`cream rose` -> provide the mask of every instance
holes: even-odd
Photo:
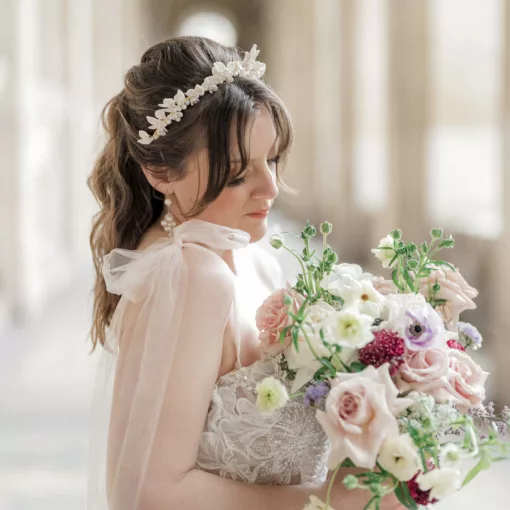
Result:
[[[450,363],[450,382],[453,398],[457,401],[462,412],[466,412],[470,408],[479,405],[485,398],[485,383],[489,373],[483,371],[468,355],[460,351],[452,349],[449,353]]]
[[[433,285],[437,282],[441,287],[439,291],[436,295],[436,299],[442,299],[447,300],[445,304],[436,309],[449,329],[455,330],[457,326],[460,314],[465,310],[476,309],[476,304],[472,301],[478,295],[478,291],[469,285],[459,272],[453,270],[447,266],[444,266],[440,269],[432,272],[430,276],[423,278],[419,281],[419,292],[427,298],[431,297]]]
[[[339,373],[332,381],[332,388],[326,400],[326,412],[317,410],[317,418],[333,446],[328,461],[328,468],[333,469],[347,457],[359,467],[373,468],[382,444],[386,438],[399,435],[398,424],[394,416],[413,404],[410,399],[398,398],[398,391],[390,377],[387,363],[377,369],[370,365],[362,373]]]
[[[256,325],[260,332],[259,337],[261,351],[268,355],[275,355],[281,352],[291,344],[291,339],[290,332],[285,337],[282,343],[280,340],[280,335],[283,330],[293,322],[288,315],[289,308],[293,313],[297,313],[304,300],[303,297],[292,288],[285,288],[277,291],[269,296],[258,309],[256,315]],[[286,306],[284,302],[285,295],[287,295],[292,299],[292,303],[290,307]]]
[[[449,369],[450,361],[448,349],[429,349],[421,351],[409,351],[404,357],[404,361],[400,368],[397,378],[397,385],[401,391],[405,391],[414,390],[432,396],[438,402],[445,402],[450,400],[451,392],[451,387],[449,381]]]

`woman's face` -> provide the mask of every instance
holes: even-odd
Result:
[[[196,218],[244,231],[250,234],[252,242],[258,241],[265,235],[267,227],[266,218],[273,203],[278,194],[276,182],[276,165],[277,147],[275,142],[277,134],[269,110],[262,108],[253,122],[252,129],[247,130],[247,144],[250,154],[250,162],[245,172],[227,185],[216,199],[208,205]],[[171,211],[179,222],[185,221],[182,213],[190,212],[205,191],[207,184],[208,158],[207,149],[202,149],[194,158],[190,158],[185,179],[172,183],[173,199]],[[231,157],[233,163],[232,174],[235,174],[240,167],[240,158],[235,137]]]

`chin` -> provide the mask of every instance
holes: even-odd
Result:
[[[253,243],[258,241],[262,239],[266,235],[267,231],[267,226],[266,221],[260,221],[259,225],[244,225],[240,229],[247,232],[250,236],[250,242]]]

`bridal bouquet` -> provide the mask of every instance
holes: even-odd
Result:
[[[299,261],[301,270],[294,285],[277,291],[264,302],[256,314],[262,351],[276,358],[286,381],[292,381],[290,396],[281,380],[266,378],[257,386],[257,405],[263,413],[282,407],[289,398],[304,398],[304,405],[316,407],[316,416],[331,444],[328,467],[333,471],[325,504],[313,496],[305,510],[329,510],[330,492],[340,467],[367,468],[363,474],[346,476],[343,482],[348,489],[369,491],[371,498],[365,509],[378,509],[384,496],[393,492],[407,509],[417,509],[431,505],[460,489],[493,462],[509,456],[510,446],[502,440],[510,419],[510,409],[506,406],[500,415],[495,414],[493,404],[484,407],[486,373],[468,353],[481,347],[482,337],[476,327],[458,319],[462,312],[476,307],[473,301],[477,294],[451,263],[435,258],[440,250],[454,247],[454,240],[440,229],[431,230],[430,241],[418,245],[404,242],[401,230],[393,230],[372,252],[391,273],[390,281],[364,272],[359,265],[339,264],[337,255],[326,243],[333,226],[325,221],[320,227],[323,248],[312,251],[312,240],[317,234],[315,226],[307,224],[299,237],[305,246],[301,253],[286,244],[284,234],[271,237],[272,247],[286,250]]]

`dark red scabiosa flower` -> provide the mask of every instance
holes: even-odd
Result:
[[[360,362],[366,365],[371,365],[377,368],[385,363],[390,363],[390,375],[394,376],[403,361],[403,357],[405,350],[405,345],[404,341],[396,332],[387,330],[376,330],[374,333],[374,340],[359,351],[358,355]]]
[[[450,349],[454,349],[465,352],[466,348],[465,350],[464,346],[455,340],[453,339],[451,339],[447,341],[447,344]]]
[[[420,473],[417,473],[412,479],[407,482],[408,489],[410,494],[413,499],[418,505],[425,506],[437,503],[438,499],[430,499],[430,490],[426,491],[421,490],[416,480]]]

